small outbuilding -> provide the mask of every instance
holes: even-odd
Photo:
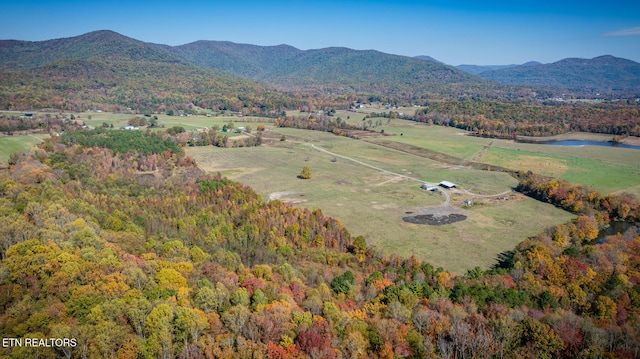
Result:
[[[424,183],[420,188],[427,191],[436,191],[439,189],[433,185],[426,183]]]
[[[456,186],[457,185],[448,181],[442,181],[438,184],[441,186],[445,188],[455,188]]]

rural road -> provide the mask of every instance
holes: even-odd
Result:
[[[32,137],[36,139],[40,142],[44,142],[44,140],[43,139],[32,134],[29,134],[30,137]]]
[[[364,162],[350,157],[334,153],[310,143],[296,142],[301,143],[308,145],[314,149],[328,154],[337,157],[342,158],[373,169],[381,172],[387,174],[415,181],[421,183],[430,183],[420,179],[402,174],[389,171],[384,169]],[[473,196],[486,198],[493,197],[503,196],[508,194],[512,192],[511,189],[497,194],[493,194],[485,195],[473,193],[465,189],[460,189],[465,193]],[[445,203],[441,206],[449,206],[450,202],[450,196],[449,191],[445,190],[439,191],[444,194],[446,198]]]
[[[287,142],[307,145],[316,150],[333,156],[347,160],[372,169],[379,171],[383,173],[410,180],[423,184],[423,183],[432,184],[421,179],[393,172],[387,170],[350,157],[332,152],[320,147],[319,147],[312,143],[296,141],[287,140]],[[464,189],[460,190],[472,196],[483,197],[492,197],[503,196],[511,192],[511,190],[496,194],[486,195],[476,194]],[[451,199],[449,191],[444,189],[439,192],[444,194],[446,198],[442,206],[445,207],[450,205]],[[254,135],[250,134],[248,135],[252,136]]]
[[[314,149],[328,154],[337,157],[342,158],[346,160],[354,162],[363,166],[368,167],[386,174],[415,181],[421,183],[426,183],[423,180],[405,175],[389,171],[381,168],[361,161],[350,157],[334,153],[327,150],[319,147],[313,144],[305,143],[310,146]],[[445,203],[441,206],[448,206],[450,203],[450,194],[444,190],[440,192],[444,194],[446,198]]]

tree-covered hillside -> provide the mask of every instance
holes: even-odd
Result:
[[[38,42],[18,41],[0,41],[0,108],[8,110],[27,110],[37,108],[49,108],[74,111],[97,109],[112,111],[123,111],[128,108],[141,112],[161,112],[186,109],[193,105],[208,109],[242,111],[246,113],[265,113],[285,108],[296,108],[307,101],[222,71],[191,64],[172,53],[164,46],[142,42],[110,31],[97,31],[75,37]]]
[[[485,79],[511,85],[537,86],[547,88],[579,90],[582,94],[590,94],[595,97],[609,97],[612,92],[621,95],[631,95],[636,96],[640,95],[638,84],[640,80],[640,63],[608,55],[589,59],[570,58],[547,64],[525,65],[482,72],[477,75]]]
[[[204,67],[213,68],[248,78],[263,78],[265,73],[272,71],[274,67],[280,67],[284,66],[284,60],[299,55],[303,51],[287,45],[271,46],[261,46],[246,44],[240,44],[224,41],[197,41],[192,43],[171,48],[169,50],[178,56],[190,62]]]
[[[395,99],[419,101],[437,95],[477,94],[492,91],[507,91],[478,78],[441,63],[426,61],[420,59],[388,54],[372,50],[365,51],[334,47],[302,51],[286,45],[263,47],[226,42],[201,41],[173,48],[174,53],[181,56],[187,61],[229,72],[265,83],[275,85],[281,88],[319,92],[352,93],[366,93],[387,96]]]
[[[142,112],[184,108],[192,104],[213,110],[228,109],[250,113],[267,112],[281,109],[320,108],[347,108],[356,100],[375,100],[397,105],[422,104],[428,101],[464,97],[502,99],[547,98],[571,89],[570,95],[613,98],[638,95],[639,64],[632,61],[606,56],[590,59],[566,59],[553,64],[521,66],[482,73],[482,78],[438,62],[372,51],[333,47],[303,51],[287,45],[261,46],[218,41],[200,41],[175,47],[142,42],[105,29],[74,37],[35,42],[12,40],[0,40],[0,107],[9,110],[48,108],[73,111],[99,107],[110,110],[129,108]]]
[[[130,38],[108,30],[100,30],[74,37],[35,42],[28,41],[6,40],[0,41],[0,68],[7,70],[31,69],[63,60],[99,60],[107,58],[119,58],[128,60],[150,62],[178,63],[182,61],[162,46],[143,42]]]
[[[463,100],[434,102],[417,111],[414,116],[405,116],[405,118],[420,122],[456,127],[473,132],[479,136],[506,138],[516,138],[516,136],[548,136],[572,132],[585,132],[613,134],[621,137],[632,136],[640,136],[640,109],[637,104],[616,103],[590,104],[573,104],[553,103],[549,105],[514,103],[495,101],[483,101]]]
[[[285,45],[265,47],[227,42],[205,41],[174,47],[141,42],[110,31],[97,31],[75,37],[37,42],[9,40],[0,41],[0,98],[4,109],[19,109],[43,107],[73,110],[100,106],[113,108],[128,107],[141,111],[158,111],[191,103],[214,110],[227,108],[243,112],[267,111],[280,108],[296,109],[305,106],[348,108],[358,98],[372,97],[392,103],[423,103],[426,99],[452,96],[490,94],[494,96],[505,95],[511,91],[443,64],[373,51],[360,51],[343,48],[332,48],[304,51]],[[282,93],[272,88],[288,91],[295,90],[303,94]]]
[[[505,254],[493,270],[476,269],[458,277],[414,258],[383,257],[362,238],[351,235],[338,220],[323,216],[320,210],[297,209],[277,201],[265,202],[250,188],[217,176],[204,175],[180,149],[170,144],[171,134],[138,134],[157,146],[147,152],[114,145],[133,140],[126,131],[94,132],[47,140],[41,147],[15,156],[11,169],[0,174],[0,334],[12,343],[0,348],[2,357],[209,358],[401,358],[458,357],[491,358],[506,357],[569,358],[600,357],[634,358],[640,353],[640,236],[636,230],[595,243],[598,228],[613,219],[639,221],[638,201],[621,195],[602,196],[588,189],[524,173],[518,189],[532,196],[564,207],[579,214],[575,222],[554,227]]]
[[[0,108],[8,110],[27,110],[37,108],[51,108],[72,111],[80,111],[94,109],[118,112],[130,108],[140,112],[166,112],[170,110],[184,110],[193,105],[208,109],[242,111],[248,113],[256,113],[272,111],[285,108],[294,108],[307,102],[258,84],[219,71],[178,63],[138,61],[109,58],[102,60],[64,60],[47,64],[30,70],[12,71],[0,71]]]

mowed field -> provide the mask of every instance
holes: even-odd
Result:
[[[385,141],[404,144],[442,153],[468,161],[484,163],[516,170],[531,171],[565,180],[575,184],[582,184],[603,193],[626,192],[640,197],[640,150],[599,146],[565,147],[539,144],[517,143],[513,141],[468,136],[465,131],[447,127],[431,126],[415,122],[392,119],[390,123],[375,129],[384,129],[387,134],[391,133],[396,136],[378,137],[376,143]],[[571,139],[582,139],[607,141],[612,139],[613,135],[574,133],[555,137],[554,140]]]
[[[22,150],[30,148],[36,145],[41,142],[45,135],[36,135],[7,136],[0,137],[0,167],[6,166],[10,156],[14,153],[18,152]]]
[[[554,223],[564,223],[571,219],[572,215],[556,208],[511,192],[517,181],[506,173],[475,170],[458,166],[453,166],[375,144],[319,132],[268,127],[267,135],[276,139],[285,134],[286,141],[267,141],[262,147],[240,148],[191,147],[187,151],[204,170],[213,173],[219,172],[231,179],[247,184],[261,194],[265,200],[279,199],[297,206],[321,209],[324,214],[340,219],[353,235],[364,235],[369,243],[387,254],[396,253],[406,256],[414,255],[433,264],[461,274],[477,266],[487,269],[495,263],[500,253],[511,250],[521,241],[540,232]],[[410,213],[420,213],[426,209],[442,206],[446,197],[438,192],[423,191],[419,187],[422,182],[436,183],[446,180],[459,184],[460,190],[450,191],[452,204],[459,213],[468,216],[465,221],[439,226],[418,225],[405,222],[401,219]],[[297,176],[305,164],[311,167],[314,178],[302,181]],[[466,208],[462,202],[467,199],[472,200],[475,205]],[[312,144],[333,154],[313,149]]]

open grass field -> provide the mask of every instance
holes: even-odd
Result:
[[[169,116],[160,114],[156,114],[160,128],[169,128],[175,126],[183,126],[187,131],[205,128],[210,128],[217,126],[221,128],[226,124],[233,123],[236,128],[240,126],[247,127],[256,128],[258,124],[268,122],[268,120],[254,117],[220,116],[215,116],[209,117],[201,115],[185,116]],[[143,115],[121,114],[99,113],[92,112],[90,113],[81,113],[77,115],[90,127],[100,127],[104,122],[117,128],[126,126],[129,120],[134,117],[143,117]]]
[[[225,149],[209,147],[188,148],[188,154],[196,159],[200,167],[210,172],[219,172],[228,177],[251,186],[266,199],[279,199],[299,206],[321,209],[323,213],[340,219],[353,235],[364,235],[370,243],[386,253],[397,253],[407,256],[414,255],[435,265],[461,274],[476,266],[488,268],[495,263],[499,254],[512,249],[522,240],[540,232],[550,224],[567,222],[573,216],[557,208],[508,192],[518,182],[506,173],[482,171],[452,166],[374,144],[318,132],[290,129],[270,128],[268,132],[275,139],[284,134],[288,140],[267,142],[263,147]],[[458,212],[467,216],[467,220],[448,225],[432,226],[407,223],[401,219],[409,213],[419,213],[425,209],[441,206],[445,200],[444,194],[419,190],[421,182],[437,182],[447,179],[474,193],[485,195],[504,193],[508,200],[470,195],[460,190],[450,192],[452,203]],[[297,176],[305,164],[311,167],[314,178],[300,181]],[[313,149],[311,144],[341,156],[347,156],[360,163]],[[462,209],[462,202],[466,199],[474,200],[475,206]],[[362,163],[380,168],[393,173],[409,177],[405,178],[368,167]]]
[[[377,137],[376,142],[387,141],[405,144],[441,153],[468,161],[490,164],[516,170],[530,171],[559,178],[577,184],[582,184],[604,193],[608,193],[624,191],[640,197],[640,151],[633,149],[593,146],[575,147],[552,146],[540,144],[518,143],[514,141],[467,136],[465,131],[447,127],[431,126],[403,120],[393,120],[380,127],[388,134],[395,134],[395,136]],[[555,139],[567,139],[610,140],[613,136],[596,134],[569,134]]]
[[[201,166],[210,171],[220,171],[231,178],[250,185],[266,198],[279,198],[301,206],[321,208],[324,213],[341,219],[353,234],[366,236],[369,242],[387,253],[413,254],[434,264],[459,273],[476,266],[487,268],[494,264],[499,253],[509,250],[526,237],[537,234],[553,224],[567,222],[573,216],[551,206],[512,194],[507,201],[469,195],[462,191],[451,192],[452,204],[468,219],[444,226],[429,226],[407,223],[400,220],[409,212],[419,213],[423,209],[440,205],[445,200],[442,196],[417,189],[418,182],[400,178],[312,149],[310,143],[337,154],[344,155],[380,168],[427,182],[452,181],[468,192],[487,195],[501,193],[515,186],[516,180],[504,173],[474,170],[467,166],[454,165],[420,155],[420,149],[447,155],[461,163],[485,163],[517,170],[529,170],[589,186],[605,193],[624,191],[640,195],[640,153],[636,150],[600,147],[561,147],[473,137],[460,130],[386,118],[377,120],[384,124],[374,129],[395,136],[381,136],[366,140],[374,143],[338,137],[326,133],[286,129],[269,129],[287,137],[285,142],[267,144],[261,148],[229,149],[198,148],[189,150]],[[351,123],[360,123],[365,114],[339,111],[336,115]],[[307,181],[295,178],[305,164],[311,166],[315,177]],[[406,146],[419,151],[400,151],[378,145],[387,142],[395,143],[396,149]],[[580,134],[568,138],[601,139],[600,135],[591,137]],[[474,206],[466,208],[462,204],[465,199],[473,200]]]
[[[30,148],[38,144],[46,136],[38,134],[39,135],[11,136],[0,137],[0,167],[6,166],[10,156],[12,154],[19,151]]]

